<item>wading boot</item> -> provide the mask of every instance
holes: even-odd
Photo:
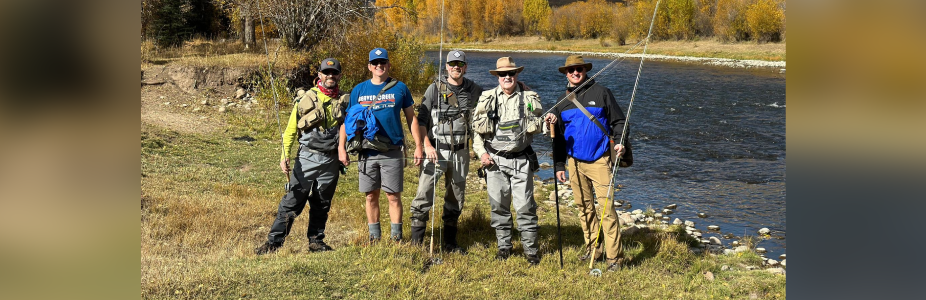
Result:
[[[315,237],[310,237],[309,240],[309,250],[312,252],[319,252],[330,251],[334,249],[328,245],[322,240],[314,238]]]
[[[266,242],[263,244],[255,249],[255,254],[258,255],[268,254],[276,252],[282,245],[283,244],[275,244],[270,242]]]
[[[444,234],[443,249],[448,252],[452,253],[456,253],[464,255],[466,254],[464,249],[457,244],[456,237],[458,230],[458,228],[454,226],[444,226]]]
[[[417,246],[422,244],[423,242],[426,230],[427,227],[424,226],[412,226],[411,229],[410,243]],[[415,222],[413,220],[413,225],[414,225]]]
[[[540,259],[539,254],[535,254],[527,254],[526,257],[527,260],[530,265],[536,265],[540,263]]]
[[[510,255],[510,253],[511,249],[506,249],[508,248],[504,249],[498,249],[496,257],[497,260],[507,260]]]

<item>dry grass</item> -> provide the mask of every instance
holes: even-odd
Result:
[[[786,43],[758,43],[752,42],[730,43],[723,43],[713,39],[695,41],[658,41],[650,43],[647,49],[647,53],[664,55],[683,56],[758,60],[775,61],[786,61]],[[504,37],[485,43],[444,43],[444,49],[462,48],[512,50],[543,50],[580,51],[612,53],[623,53],[639,41],[633,40],[628,40],[627,45],[619,46],[609,41],[602,41],[598,39],[586,39],[551,41],[538,37]],[[428,48],[437,49],[437,44],[429,44]],[[635,53],[639,53],[642,48],[638,48]]]
[[[266,52],[263,41],[259,41],[254,47],[247,47],[239,41],[229,41],[198,39],[185,42],[182,46],[164,49],[157,48],[151,41],[145,41],[141,43],[141,60],[143,70],[147,64],[165,64],[169,63],[190,66],[215,67],[226,67],[267,68],[269,51],[270,59],[276,69],[293,69],[305,57],[305,53],[291,50],[281,44],[279,40],[268,40]]]
[[[273,117],[229,113],[224,117],[230,126],[215,134],[184,133],[144,123],[141,129],[141,298],[214,298],[411,299],[505,298],[510,299],[539,298],[559,299],[599,297],[712,299],[717,298],[785,298],[786,277],[761,271],[747,271],[738,265],[758,265],[759,258],[754,252],[736,256],[693,255],[676,232],[641,232],[623,239],[631,263],[624,270],[597,278],[588,276],[587,263],[576,260],[582,241],[575,209],[562,207],[565,269],[559,270],[554,207],[539,201],[542,263],[531,268],[519,254],[504,262],[494,261],[494,231],[489,227],[486,194],[473,175],[468,186],[467,201],[461,221],[460,243],[470,252],[467,256],[443,254],[444,264],[423,268],[428,255],[424,249],[384,241],[374,245],[365,245],[366,228],[362,194],[358,192],[356,163],[341,178],[332,207],[326,239],[337,251],[309,254],[305,234],[307,216],[298,217],[286,244],[278,253],[256,257],[251,250],[265,240],[286,180],[277,166],[279,144],[274,126],[266,125]],[[408,238],[408,208],[417,184],[417,167],[406,168],[403,198],[405,234]],[[536,198],[544,199],[552,186],[537,189]],[[717,278],[710,282],[701,273],[711,270]],[[388,210],[383,209],[383,221],[388,220]],[[722,264],[734,268],[721,272]],[[521,254],[517,241],[514,253]]]

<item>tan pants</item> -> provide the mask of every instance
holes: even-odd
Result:
[[[596,245],[600,245],[603,237],[607,262],[614,262],[623,255],[620,244],[620,226],[619,219],[613,204],[608,202],[609,188],[611,172],[609,155],[606,155],[592,163],[578,162],[570,157],[567,167],[571,184],[574,194],[575,203],[579,210],[580,222],[584,233],[586,253],[592,253]],[[597,195],[599,206],[604,211],[600,214],[596,211],[594,200]],[[602,215],[601,228],[599,232],[599,219]],[[599,251],[595,251],[592,257],[596,258]]]

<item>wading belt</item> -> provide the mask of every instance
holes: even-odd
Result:
[[[485,143],[485,148],[491,153],[505,158],[510,159],[530,154],[534,152],[531,146],[526,147],[524,150],[517,152],[499,151],[490,146],[489,143]]]

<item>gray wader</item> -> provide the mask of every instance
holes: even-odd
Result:
[[[289,233],[295,219],[309,203],[309,220],[307,232],[307,237],[311,240],[321,240],[325,237],[324,233],[333,197],[339,177],[339,162],[336,151],[325,154],[307,149],[302,146],[290,176],[290,189],[283,197],[279,205],[277,216],[268,235],[268,241],[274,244],[281,245]]]

